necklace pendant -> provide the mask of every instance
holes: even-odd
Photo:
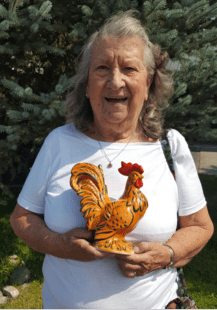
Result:
[[[108,163],[107,168],[111,168],[112,166],[112,164],[110,160],[102,146],[99,140],[97,140],[102,152],[107,160],[109,161],[109,165]],[[136,130],[134,134],[131,138],[123,148],[112,160],[112,161],[118,157],[124,150],[128,145],[137,132]]]

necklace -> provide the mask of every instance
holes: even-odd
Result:
[[[122,150],[111,160],[109,158],[102,146],[100,142],[100,141],[97,140],[102,151],[105,157],[108,161],[109,163],[107,167],[110,168],[112,167],[112,163],[114,160],[115,159],[121,154],[128,145],[137,132],[136,130],[135,132],[131,138],[126,144]]]

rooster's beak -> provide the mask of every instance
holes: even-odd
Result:
[[[144,177],[142,174],[139,178],[139,179],[143,179]]]

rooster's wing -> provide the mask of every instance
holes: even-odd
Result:
[[[117,200],[119,201],[112,202],[107,204],[105,210],[104,216],[105,220],[97,227],[95,234],[95,240],[100,240],[109,238],[115,234],[120,234],[124,236],[129,232],[129,228],[133,222],[134,220],[134,213],[132,209],[127,207],[127,201],[125,200]]]
[[[81,210],[84,214],[83,215],[87,220],[87,229],[95,229],[100,222],[102,220],[106,204],[110,202],[110,200],[108,196],[107,187],[105,184],[104,175],[101,165],[97,167],[95,165],[87,163],[79,163],[74,166],[71,171],[70,186],[76,191],[78,195],[82,197],[80,204],[81,204]]]

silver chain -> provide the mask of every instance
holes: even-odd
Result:
[[[107,167],[110,168],[112,167],[112,163],[124,150],[128,145],[133,138],[137,132],[136,130],[135,132],[131,138],[120,152],[111,160],[109,158],[102,146],[100,142],[100,141],[97,140],[102,151],[105,157],[108,161],[109,163]]]

